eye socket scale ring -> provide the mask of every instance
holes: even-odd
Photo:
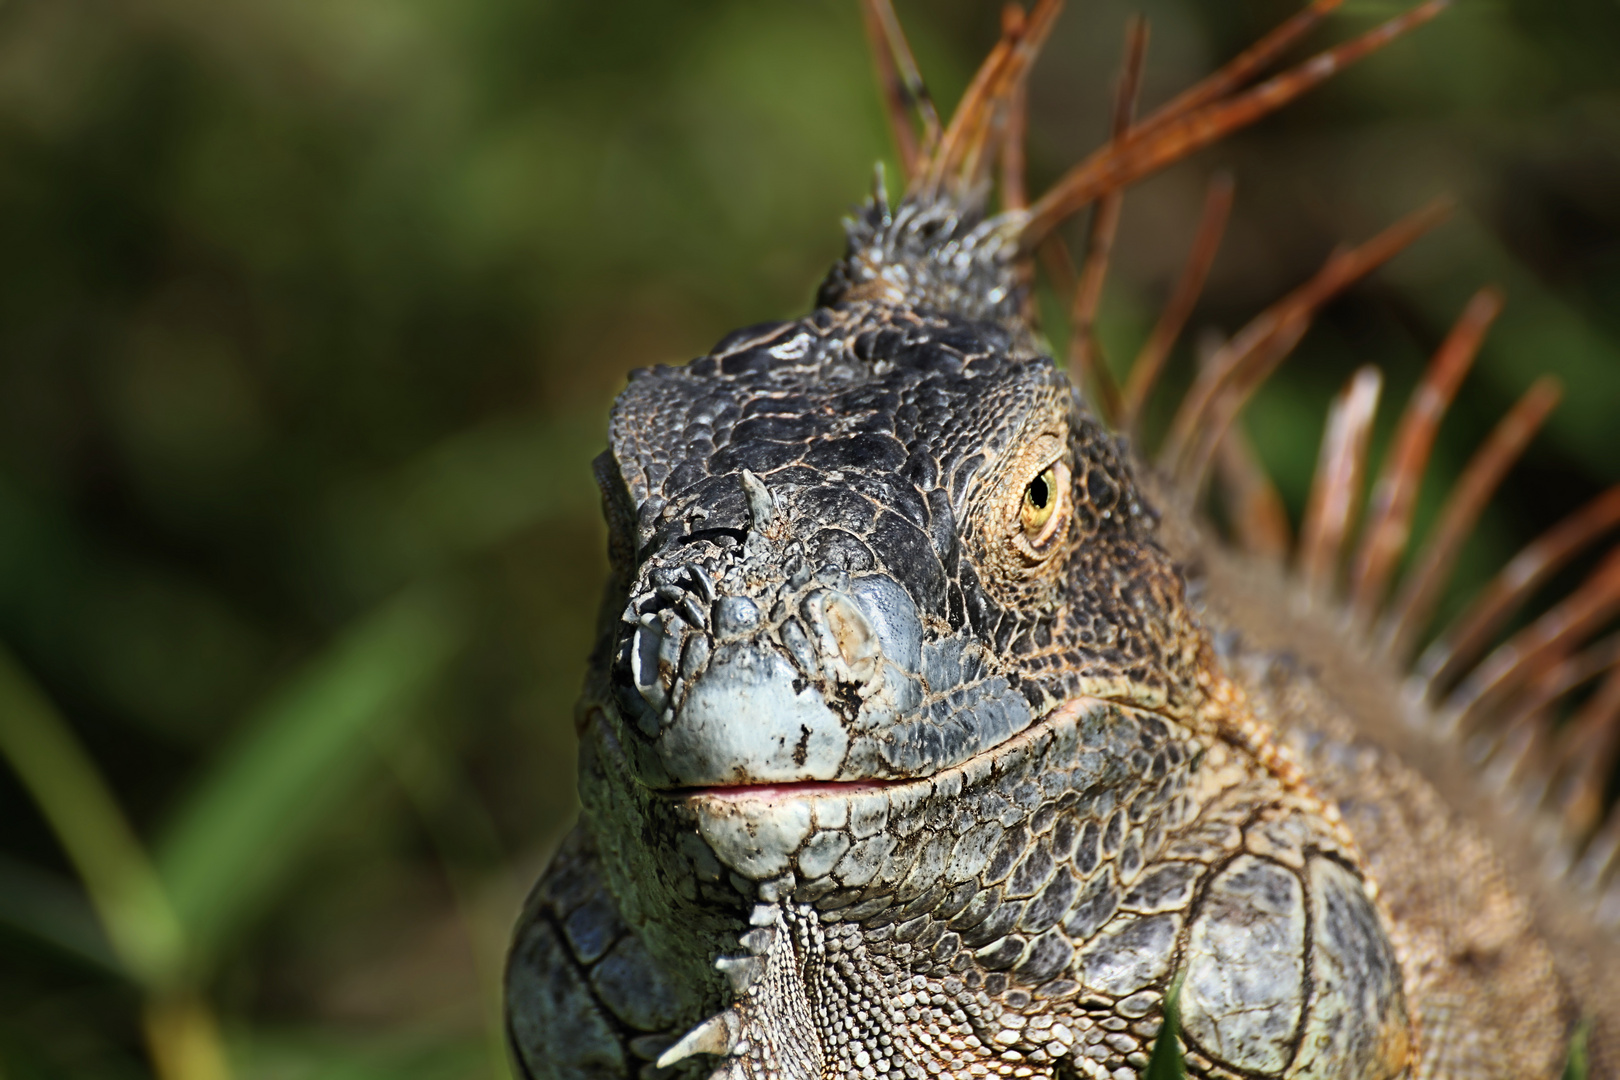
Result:
[[[1067,519],[1066,506],[1069,483],[1069,470],[1060,459],[1051,463],[1031,480],[1025,489],[1020,504],[1019,513],[1022,537],[1037,552],[1051,542]]]

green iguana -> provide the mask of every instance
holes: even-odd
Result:
[[[677,1076],[723,1080],[1145,1076],[1174,986],[1184,1067],[1195,1077],[1532,1079],[1559,1076],[1573,1043],[1585,1041],[1591,1076],[1614,1076],[1620,1059],[1620,892],[1608,885],[1620,830],[1603,801],[1620,702],[1616,639],[1587,642],[1620,608],[1620,558],[1505,641],[1502,628],[1534,586],[1620,519],[1620,493],[1610,492],[1525,550],[1451,628],[1427,637],[1436,592],[1483,502],[1553,404],[1555,389],[1536,384],[1480,450],[1406,574],[1395,580],[1432,434],[1498,303],[1482,292],[1442,348],[1400,425],[1358,537],[1351,536],[1378,376],[1364,370],[1336,401],[1297,551],[1275,525],[1275,498],[1231,421],[1329,295],[1397,251],[1435,218],[1425,213],[1350,251],[1207,358],[1151,466],[1129,434],[1212,253],[1228,193],[1217,187],[1185,281],[1123,392],[1081,361],[1073,383],[1049,358],[1030,311],[1032,263],[1062,220],[1099,199],[1093,230],[1106,227],[1122,186],[1276,107],[1439,9],[1434,2],[1267,82],[1254,78],[1331,7],[1320,0],[1206,82],[1134,122],[1124,86],[1114,139],[1031,204],[1014,167],[1003,170],[998,212],[987,209],[996,161],[1015,162],[1024,79],[1059,5],[1015,12],[948,126],[937,123],[886,0],[866,0],[909,182],[895,205],[878,182],[807,317],[738,330],[687,366],[636,371],[616,403],[597,473],[609,526],[612,571],[578,720],[583,819],[536,887],[517,929],[507,980],[509,1030],[520,1071],[535,1080]],[[1212,480],[1230,497],[1236,545],[1215,539],[1195,511]],[[1608,680],[1566,724],[1545,719],[1566,695],[1599,676]]]

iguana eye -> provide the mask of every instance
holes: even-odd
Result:
[[[1067,471],[1062,462],[1054,462],[1028,483],[1020,507],[1020,517],[1024,538],[1036,549],[1042,548],[1053,538],[1066,515],[1060,513],[1067,485]]]

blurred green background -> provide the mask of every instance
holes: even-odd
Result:
[[[697,356],[730,327],[803,312],[887,141],[854,0],[623,0],[9,0],[0,7],[0,812],[0,1078],[150,1076],[149,1043],[171,1077],[492,1077],[505,1075],[495,982],[516,905],[574,811],[571,711],[595,614],[604,547],[588,467],[627,369]],[[1249,432],[1298,513],[1327,399],[1360,362],[1386,367],[1386,402],[1400,400],[1473,288],[1503,284],[1508,307],[1444,431],[1420,519],[1485,430],[1539,372],[1557,372],[1571,392],[1465,554],[1461,589],[1582,498],[1615,481],[1620,369],[1620,12],[1615,0],[1461,0],[1452,12],[1273,119],[1145,184],[1128,200],[1101,333],[1111,358],[1135,352],[1190,242],[1207,174],[1226,166],[1238,180],[1235,218],[1194,325],[1234,329],[1313,270],[1337,241],[1361,239],[1442,191],[1461,203],[1455,220],[1335,304],[1247,416]],[[1126,15],[1142,9],[1153,22],[1144,102],[1161,102],[1294,10],[1275,0],[1090,0],[1065,14],[1032,83],[1031,172],[1037,189],[1102,138]],[[899,4],[937,98],[952,102],[997,31],[995,2]],[[1339,41],[1399,8],[1352,1],[1311,44]],[[1185,343],[1170,377],[1184,383],[1192,362]]]

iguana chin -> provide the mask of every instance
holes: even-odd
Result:
[[[1386,28],[1247,92],[1237,88],[1330,4],[1320,3],[1219,76],[1129,129],[1030,207],[1005,180],[1003,211],[987,212],[988,177],[1055,3],[1010,23],[948,128],[924,118],[921,143],[902,143],[911,182],[893,207],[877,186],[808,317],[738,330],[688,366],[637,371],[616,403],[597,472],[609,524],[612,573],[578,722],[583,820],[537,885],[519,924],[508,971],[508,1021],[519,1070],[535,1080],[712,1075],[717,1080],[1144,1076],[1174,993],[1187,1072],[1200,1077],[1556,1077],[1580,1032],[1595,1076],[1615,1075],[1620,978],[1602,901],[1616,826],[1599,824],[1612,725],[1580,716],[1556,739],[1542,718],[1559,696],[1613,663],[1614,646],[1578,647],[1617,607],[1614,567],[1484,657],[1497,626],[1546,572],[1620,516],[1609,496],[1534,547],[1406,673],[1452,546],[1553,398],[1538,385],[1470,467],[1438,530],[1386,604],[1433,425],[1492,312],[1488,293],[1466,316],[1420,390],[1373,495],[1342,600],[1335,594],[1377,381],[1364,372],[1337,402],[1294,572],[1284,570],[1266,493],[1229,421],[1324,297],[1416,235],[1408,226],[1331,261],[1319,280],[1265,315],[1205,364],[1155,469],[1105,423],[1047,355],[1029,316],[1030,256],[1068,212],[1274,106],[1393,33]],[[1240,497],[1233,515],[1250,554],[1211,539],[1194,510],[1211,469]],[[914,79],[885,1],[870,0],[885,72]],[[1463,738],[1485,751],[1482,772],[1461,768]],[[1128,429],[1139,386],[1122,406],[1097,398]]]

